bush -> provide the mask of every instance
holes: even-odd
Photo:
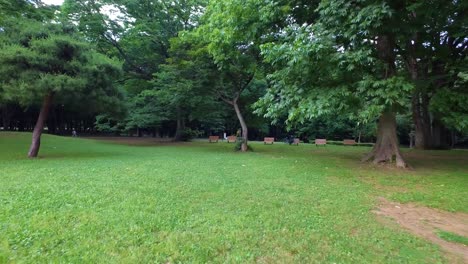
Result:
[[[194,138],[201,137],[199,136],[203,135],[203,131],[198,130],[189,128],[187,128],[182,132],[181,139],[183,141],[189,141]]]

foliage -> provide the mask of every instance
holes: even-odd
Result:
[[[78,23],[81,32],[98,43],[99,47],[111,55],[118,56],[125,61],[124,68],[126,77],[123,82],[128,94],[128,117],[120,122],[126,123],[126,129],[145,128],[153,129],[161,126],[161,121],[176,121],[180,124],[185,123],[186,119],[190,121],[206,118],[209,111],[216,108],[216,104],[209,100],[201,89],[201,82],[206,74],[199,71],[201,65],[196,65],[191,61],[186,49],[190,50],[189,44],[178,38],[179,32],[191,29],[198,24],[199,17],[205,4],[204,0],[196,0],[175,2],[169,5],[164,1],[141,2],[121,0],[93,1],[92,6],[85,1],[66,1],[62,7],[63,14],[66,18]],[[116,15],[110,15],[104,10],[114,10]]]
[[[376,135],[376,126],[375,122],[362,124],[351,120],[344,115],[339,116],[325,115],[306,121],[302,124],[297,126],[290,131],[294,132],[299,137],[304,137],[312,140],[315,138],[342,139],[357,139],[361,135],[361,141],[372,142]]]
[[[125,125],[125,130],[130,130],[136,128],[156,128],[160,126],[163,121],[168,120],[168,112],[161,103],[161,99],[155,94],[148,90],[145,90],[133,97],[129,103],[128,110],[129,108],[129,113],[127,117],[124,121]]]
[[[189,141],[192,139],[197,138],[203,135],[203,131],[198,130],[189,128],[185,128],[181,136],[181,140],[184,141]]]
[[[454,82],[453,87],[446,87],[439,90],[433,97],[431,106],[433,110],[437,112],[442,121],[449,126],[464,133],[468,133],[468,107],[466,103],[468,100],[468,92],[466,92],[468,85],[468,72],[460,72]]]
[[[377,51],[373,45],[378,33],[376,31],[390,15],[388,8],[385,4],[371,3],[365,8],[361,9],[343,1],[322,2],[317,11],[318,18],[315,24],[292,24],[285,28],[283,33],[280,37],[280,41],[268,43],[262,46],[262,52],[266,61],[272,65],[276,70],[268,76],[272,84],[266,95],[257,104],[258,112],[276,120],[287,113],[288,123],[302,123],[309,119],[324,115],[346,115],[361,122],[367,122],[375,120],[384,110],[403,110],[408,104],[407,98],[413,87],[404,78],[399,76],[383,79],[380,74],[386,69],[384,63],[379,60]]]
[[[95,127],[98,131],[100,131],[110,133],[117,133],[120,131],[124,130],[122,123],[119,123],[119,121],[112,117],[108,114],[101,114],[96,116]]]
[[[72,29],[65,25],[35,23],[37,22],[27,20],[20,22],[17,27],[6,30],[4,34],[9,35],[9,41],[3,45],[0,54],[0,74],[3,80],[4,95],[7,99],[19,102],[24,105],[35,104],[47,94],[51,93],[56,95],[58,102],[71,104],[78,101],[88,101],[88,111],[102,111],[104,106],[114,108],[118,107],[122,96],[120,92],[114,85],[114,79],[120,75],[120,63],[110,59],[94,51],[90,45],[74,35]]]

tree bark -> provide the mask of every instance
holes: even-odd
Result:
[[[431,147],[435,149],[450,149],[451,147],[451,140],[450,131],[445,127],[441,121],[436,118],[433,120],[432,127]]]
[[[418,90],[413,93],[412,104],[412,113],[413,121],[415,125],[415,148],[422,149],[429,149],[431,146],[430,141],[431,143],[431,131],[430,127],[431,125],[428,108],[429,101],[426,95],[422,95]]]
[[[4,129],[5,130],[9,130],[10,124],[10,122],[11,114],[9,110],[8,105],[3,105],[5,106],[1,107],[2,119],[2,125]]]
[[[49,111],[49,117],[46,123],[47,123],[47,127],[49,135],[50,134],[56,134],[56,127],[57,121],[55,107],[53,106],[51,106],[51,108]]]
[[[53,93],[48,93],[44,98],[42,106],[35,126],[33,132],[32,138],[32,142],[28,153],[28,157],[33,158],[37,157],[40,148],[40,144],[42,132],[44,127],[44,124],[47,119],[49,111],[52,101],[53,97]]]
[[[183,134],[185,129],[185,121],[180,109],[178,107],[177,109],[177,114],[176,127],[176,131],[174,139],[174,141],[182,141]]]
[[[385,112],[380,116],[378,126],[377,137],[377,141],[373,148],[371,152],[363,158],[363,161],[368,161],[372,159],[374,164],[377,164],[383,162],[392,162],[395,157],[397,167],[401,167],[403,168],[407,166],[405,162],[402,157],[399,147],[396,131],[396,122],[395,113],[389,112]]]
[[[396,129],[397,128],[396,121],[396,114],[390,110],[382,112],[379,119],[376,144],[374,146],[371,152],[363,158],[363,161],[368,161],[372,159],[374,164],[385,162],[392,162],[395,156],[397,167],[405,167],[407,166],[400,152]],[[394,50],[395,46],[395,41],[393,37],[388,35],[379,35],[376,47],[377,49],[379,59],[384,63],[386,67],[382,77],[386,79],[393,77],[396,73],[396,67],[395,63],[396,57]],[[391,110],[391,105],[387,107]]]
[[[246,152],[248,149],[248,143],[247,145],[248,139],[248,128],[241,112],[237,103],[237,99],[233,101],[233,106],[237,116],[241,125],[242,131],[242,136],[243,140],[241,146],[241,150],[242,152]]]

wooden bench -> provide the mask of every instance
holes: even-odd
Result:
[[[215,142],[217,143],[219,139],[219,136],[209,136],[209,141],[210,143]]]
[[[326,139],[315,139],[315,144],[316,146],[321,145],[326,146]]]
[[[228,136],[227,139],[227,143],[234,142],[238,141],[237,140],[237,137],[235,136]]]
[[[344,139],[343,141],[343,145],[356,145],[356,143],[354,139]]]
[[[298,146],[299,142],[300,144],[300,139],[298,138],[294,138],[294,139],[292,144],[294,144]]]
[[[265,137],[264,140],[264,144],[270,143],[273,144],[274,142],[274,138],[272,137]]]

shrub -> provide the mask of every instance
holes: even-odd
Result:
[[[182,132],[181,139],[183,141],[189,141],[194,138],[199,137],[203,134],[203,131],[198,130],[189,128],[187,128]]]

